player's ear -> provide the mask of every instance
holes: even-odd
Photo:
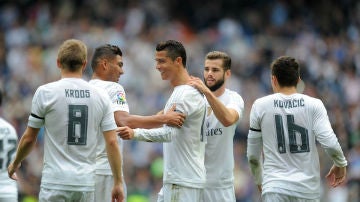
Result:
[[[276,76],[272,75],[271,78],[272,82],[275,84],[277,84],[277,80]]]
[[[108,68],[109,64],[109,62],[105,59],[103,59],[101,63],[102,64],[101,67],[102,68],[105,70]]]
[[[87,61],[85,60],[82,67],[82,72],[84,72],[86,68]]]
[[[271,84],[274,92],[277,92],[277,85],[278,87],[277,78],[273,75],[271,75]]]
[[[62,68],[60,62],[58,58],[57,60],[57,66],[58,68]]]
[[[225,74],[228,79],[231,75],[231,70],[229,69],[227,70],[225,70]]]
[[[175,62],[179,65],[183,64],[182,63],[182,58],[181,57],[177,57],[175,60]]]

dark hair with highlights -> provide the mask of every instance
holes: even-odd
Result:
[[[117,55],[122,56],[122,52],[120,48],[118,46],[109,44],[105,44],[107,45],[100,46],[95,49],[91,63],[92,70],[94,71],[98,65],[101,59],[112,59],[117,56]]]
[[[167,56],[171,58],[174,61],[177,57],[181,57],[182,59],[182,63],[185,68],[186,64],[186,51],[184,47],[180,42],[173,40],[169,40],[162,42],[158,43],[156,47],[156,51],[167,51]]]

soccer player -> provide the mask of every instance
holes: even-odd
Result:
[[[239,121],[244,108],[244,102],[242,98],[237,92],[229,90],[225,87],[227,79],[231,77],[231,58],[225,52],[213,51],[207,54],[205,58],[204,71],[204,82],[200,79],[196,77],[192,78],[189,84],[196,88],[205,95],[207,102],[207,113],[205,122],[207,141],[205,152],[206,182],[203,198],[203,202],[217,202],[222,201],[231,202],[235,202],[234,179],[234,166],[233,139],[237,125]]]
[[[36,91],[32,101],[31,112],[26,129],[20,140],[15,159],[8,167],[8,175],[16,180],[15,172],[20,166],[22,161],[30,152],[35,145],[39,129],[43,126],[45,131],[44,152],[44,162],[39,197],[39,201],[52,201],[61,199],[65,201],[94,201],[96,147],[97,137],[102,130],[105,141],[110,164],[113,172],[114,184],[112,191],[112,200],[123,201],[124,195],[121,174],[121,157],[115,130],[116,126],[108,95],[98,89],[82,79],[82,73],[86,66],[87,58],[87,49],[84,43],[75,39],[70,39],[63,42],[58,51],[57,65],[61,73],[61,79],[57,81],[40,86]]]
[[[271,82],[274,94],[258,99],[254,102],[250,114],[250,127],[248,136],[247,151],[247,155],[251,170],[259,190],[262,194],[262,200],[266,202],[281,201],[320,201],[320,170],[319,159],[316,144],[316,140],[320,143],[334,163],[326,177],[330,185],[335,187],[343,183],[346,177],[346,169],[347,163],[337,138],[333,131],[328,118],[326,110],[321,100],[302,94],[297,92],[296,86],[300,80],[300,68],[298,63],[294,58],[287,56],[283,56],[276,59],[271,65]]]
[[[205,168],[204,164],[205,144],[206,138],[202,132],[203,128],[203,121],[206,111],[205,100],[198,90],[186,84],[189,82],[190,76],[186,69],[186,52],[184,47],[180,42],[172,40],[157,43],[155,57],[156,63],[156,67],[159,71],[163,80],[169,80],[171,85],[174,89],[163,110],[166,111],[176,103],[176,110],[187,115],[181,128],[164,125],[163,127],[154,129],[132,129],[129,127],[119,127],[117,131],[122,138],[151,142],[163,142],[164,173],[163,176],[163,186],[158,195],[158,202],[178,201],[179,202],[199,202],[202,196],[202,192],[205,184]]]
[[[114,113],[115,120],[118,126],[140,127],[149,128],[161,127],[163,124],[167,124],[175,126],[181,125],[185,118],[184,114],[173,111],[174,107],[173,106],[169,112],[151,116],[141,116],[129,114],[129,107],[126,98],[126,94],[123,87],[118,82],[120,77],[123,73],[123,66],[122,51],[118,46],[108,44],[100,46],[95,49],[91,64],[93,72],[92,79],[88,82],[104,90],[109,96],[112,102],[112,109]],[[104,139],[99,135],[98,142],[96,169],[95,201],[111,201],[111,193],[107,191],[113,186],[113,179],[110,166],[108,162]],[[119,140],[120,148],[123,148],[123,143],[121,137]],[[125,194],[126,199],[126,188],[123,176],[123,182]]]
[[[7,168],[12,160],[14,159],[18,140],[18,137],[15,128],[7,121],[0,117],[0,201],[7,202],[18,202],[18,192],[17,185],[16,181],[9,179],[7,172]],[[2,92],[0,92],[0,107],[2,103]]]

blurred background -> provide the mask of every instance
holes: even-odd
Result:
[[[59,79],[60,75],[56,65],[56,58],[59,45],[66,39],[76,38],[84,41],[88,45],[89,61],[96,46],[106,43],[117,45],[123,50],[124,69],[125,73],[120,80],[126,91],[131,114],[150,115],[162,109],[171,91],[168,81],[163,81],[155,67],[154,55],[156,43],[162,40],[173,39],[183,42],[188,54],[187,68],[192,75],[202,76],[204,56],[208,51],[219,50],[227,52],[232,58],[232,79],[227,84],[228,88],[235,90],[242,96],[245,102],[245,110],[234,139],[234,148],[236,165],[235,174],[236,197],[238,202],[259,201],[259,194],[252,180],[246,158],[246,140],[250,107],[255,99],[271,93],[269,66],[272,60],[281,55],[291,55],[299,60],[302,70],[301,75],[305,84],[304,93],[322,99],[327,109],[330,120],[349,162],[347,184],[333,190],[327,186],[324,177],[332,164],[322,149],[319,148],[321,165],[322,189],[322,201],[338,202],[347,201],[359,201],[360,153],[360,12],[360,2],[356,0],[291,0],[195,0],[170,1],[164,0],[23,0],[0,0],[0,87],[5,93],[4,103],[1,112],[2,116],[14,125],[20,137],[26,126],[33,94],[38,86]],[[145,202],[156,201],[157,193],[162,185],[162,145],[158,143],[142,143],[134,141],[126,141],[124,151],[125,171],[129,202]],[[21,168],[19,186],[20,201],[36,201],[41,177],[43,145],[41,132],[36,148],[24,162]],[[92,72],[89,64],[84,79],[89,80]]]

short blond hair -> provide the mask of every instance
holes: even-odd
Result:
[[[86,63],[87,59],[87,48],[85,44],[81,41],[76,39],[68,39],[62,43],[58,51],[58,60],[60,64],[61,67],[73,72],[78,70]]]

